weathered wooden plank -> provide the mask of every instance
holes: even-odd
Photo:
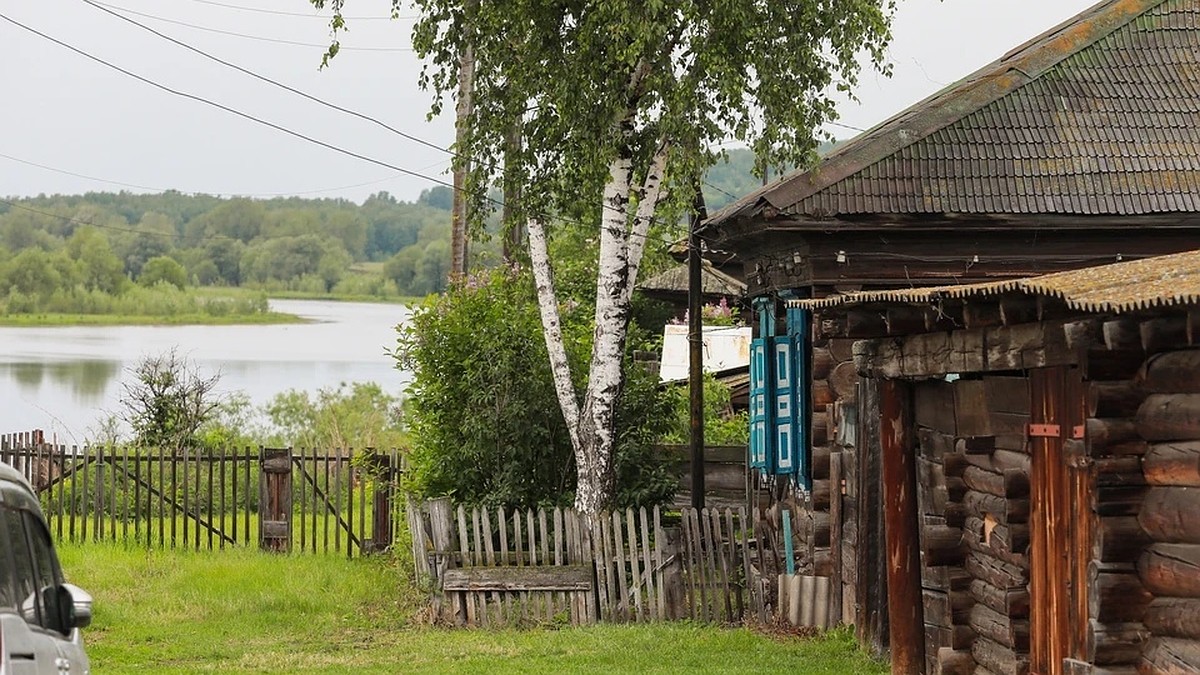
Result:
[[[1149,358],[1143,365],[1137,376],[1137,382],[1146,392],[1166,394],[1175,393],[1200,393],[1200,350],[1192,349],[1158,354]]]
[[[973,579],[970,584],[969,592],[975,601],[1003,615],[1015,618],[1027,618],[1029,614],[1029,593],[1027,587],[1012,587],[1005,589],[999,588],[981,579]]]
[[[1141,620],[1147,628],[1156,635],[1167,637],[1179,637],[1200,640],[1200,598],[1157,598],[1150,602]]]
[[[1171,675],[1200,672],[1200,641],[1172,638],[1157,638],[1150,641],[1146,647],[1139,665],[1139,672],[1152,673],[1161,673]]]
[[[1200,394],[1155,394],[1148,397],[1138,410],[1136,418],[1137,433],[1144,439],[1151,441],[1200,440]]]
[[[1184,487],[1159,487],[1148,490],[1137,517],[1137,521],[1149,536],[1156,541],[1168,543],[1187,543],[1200,544],[1200,489]]]
[[[1029,671],[1029,658],[1023,654],[1019,654],[1011,648],[997,643],[992,640],[980,637],[972,642],[971,652],[978,666],[998,675],[1026,675]],[[977,668],[976,673],[980,673]]]
[[[1030,628],[1029,621],[1022,619],[1014,619],[1008,616],[997,612],[982,604],[975,604],[969,611],[968,624],[977,634],[1020,653],[1028,651],[1030,640]]]
[[[646,616],[643,601],[642,578],[640,564],[643,551],[639,551],[639,538],[632,508],[626,508],[626,531],[628,540],[631,582],[631,592],[636,610],[636,617],[638,621],[645,621]]]
[[[1153,597],[1136,574],[1131,572],[1100,572],[1092,575],[1093,580],[1089,589],[1089,616],[1104,624],[1138,621]]]
[[[917,672],[923,667],[925,642],[921,628],[924,624],[920,574],[921,558],[915,459],[916,437],[912,422],[912,393],[904,382],[888,380],[879,383],[883,495],[887,557],[890,563],[887,567],[888,606],[893,674]]]

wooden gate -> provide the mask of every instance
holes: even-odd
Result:
[[[1057,675],[1063,673],[1063,660],[1067,658],[1085,658],[1088,621],[1088,568],[1094,519],[1091,512],[1091,482],[1086,464],[1083,437],[1084,397],[1080,372],[1077,368],[1056,367],[1031,370],[1031,422],[1029,430],[1031,452],[1030,651],[1030,671],[1040,675]]]

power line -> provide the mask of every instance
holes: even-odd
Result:
[[[151,230],[141,230],[110,225],[100,224],[31,207],[2,198],[0,198],[0,203],[10,207],[58,219],[71,224],[95,227],[97,228],[141,235],[145,234],[175,238],[180,238],[184,235],[177,233],[170,233]],[[200,239],[232,239],[234,238],[224,235],[208,235]]]
[[[192,2],[242,11],[274,15],[328,19],[328,17],[316,14],[309,14],[298,12],[292,12],[251,7],[207,0],[191,0]],[[357,21],[366,20],[409,20],[419,18],[415,16],[406,16],[397,15],[393,16],[344,16],[345,21],[353,20]]]
[[[177,25],[201,31],[257,41],[323,49],[329,49],[329,44],[310,43],[248,34],[203,26],[105,3],[94,3],[119,11],[154,20]],[[386,52],[413,52],[412,48],[359,47],[339,46],[339,51]]]
[[[175,189],[143,185],[125,182],[93,176],[39,163],[5,154],[0,152],[0,158],[26,165],[61,174],[112,185],[155,192],[164,192]],[[390,176],[385,178],[349,185],[302,191],[254,193],[219,192],[209,193],[202,191],[190,191],[185,194],[211,194],[215,196],[244,197],[276,197],[295,196],[333,192],[367,186],[394,180],[397,176]]]
[[[840,127],[860,132],[865,132],[866,129],[851,125],[835,121],[827,121],[826,124]]]
[[[158,89],[174,95],[210,106],[343,155],[386,168],[454,190],[455,186],[449,182],[335,145],[201,96],[172,88],[110,62],[20,22],[0,12],[0,19],[102,65]],[[583,223],[560,216],[553,217],[546,214],[538,214],[544,217],[577,224]],[[493,205],[504,206],[502,201],[485,195],[484,199]],[[614,233],[624,236],[634,236],[631,232],[622,230]],[[614,208],[602,203],[601,209],[610,209]],[[649,241],[649,235],[637,235]]]
[[[211,54],[157,30],[111,9],[114,6],[92,0],[80,0],[101,11],[111,15],[203,57],[266,83],[331,109],[372,123],[398,136],[444,153],[457,157],[456,153],[446,148],[413,135],[404,132],[374,117],[330,102]]]

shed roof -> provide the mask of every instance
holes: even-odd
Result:
[[[720,296],[739,298],[746,294],[747,287],[744,282],[716,268],[708,260],[703,260],[701,272],[701,294],[705,296]],[[637,288],[644,291],[687,293],[689,286],[687,265],[678,265],[639,284]]]
[[[1025,214],[1122,215],[1200,212],[1200,91],[1200,0],[1106,0],[837,148],[812,170],[795,172],[727,206],[707,220],[707,227],[769,210],[797,217],[827,218],[844,214]]]
[[[1014,293],[1057,298],[1073,309],[1094,312],[1125,313],[1159,307],[1177,307],[1200,304],[1200,250],[1051,274],[1030,278],[965,285],[861,292],[816,299],[790,301],[789,305],[814,309],[883,303],[926,304],[945,299],[989,298]]]

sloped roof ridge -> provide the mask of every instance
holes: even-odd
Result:
[[[709,227],[764,207],[783,208],[860,171],[964,119],[1035,79],[1058,64],[1098,42],[1168,0],[1105,0],[1011,50],[997,60],[890,117],[837,147],[810,169],[798,169],[726,206],[708,218],[703,225]]]

